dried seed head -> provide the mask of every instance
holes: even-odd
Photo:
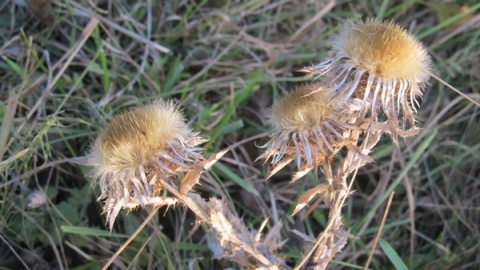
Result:
[[[295,158],[299,170],[310,170],[316,168],[320,162],[333,157],[337,151],[350,142],[351,130],[355,128],[350,124],[355,122],[354,113],[346,109],[347,105],[339,100],[333,99],[333,93],[316,82],[299,86],[278,102],[274,103],[269,123],[274,129],[270,141],[260,148],[266,148],[265,152],[258,158],[271,159],[274,166],[271,176]],[[301,167],[303,162],[305,166]]]
[[[331,56],[325,61],[315,66],[304,69],[312,76],[324,76],[322,81],[331,86],[333,91],[341,92],[347,99],[351,96],[363,99],[362,107],[366,106],[367,102],[371,104],[371,111],[376,112],[376,103],[381,103],[388,117],[397,120],[401,106],[403,115],[413,126],[414,122],[413,115],[419,105],[417,98],[422,95],[422,88],[430,76],[431,60],[426,50],[420,42],[398,25],[392,22],[381,22],[371,18],[365,22],[349,22],[344,25],[339,34],[333,37],[331,43]]]
[[[196,133],[192,133],[186,124],[182,115],[172,102],[167,102],[160,100],[145,106],[132,109],[115,117],[107,127],[98,136],[91,150],[89,162],[93,167],[92,173],[94,178],[99,180],[102,193],[100,199],[106,199],[105,210],[110,229],[120,209],[134,202],[144,205],[152,198],[159,195],[161,188],[156,177],[166,179],[176,176],[178,171],[196,168],[196,164],[203,159],[194,146],[204,141]]]

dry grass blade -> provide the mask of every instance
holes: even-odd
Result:
[[[478,107],[480,107],[480,103],[476,101],[469,96],[463,93],[459,90],[454,87],[437,76],[435,74],[431,73],[430,72],[430,76],[431,76],[450,89],[459,95],[463,97],[474,104]]]
[[[124,242],[120,248],[116,251],[102,268],[102,270],[108,270],[110,266],[115,260],[135,238],[151,220],[156,215],[158,211],[161,206],[155,206],[149,215],[129,238],[128,240]]]
[[[315,22],[319,20],[326,14],[335,6],[336,2],[335,0],[331,0],[313,17],[299,28],[289,39],[290,42],[294,41],[304,30],[310,26]]]
[[[150,40],[145,37],[134,32],[128,30],[124,28],[113,22],[108,18],[94,14],[90,11],[86,9],[76,2],[72,2],[71,5],[74,7],[73,10],[77,15],[98,20],[105,24],[126,35],[131,37],[136,40],[140,41],[145,44],[161,52],[166,53],[171,53],[170,49],[167,48],[157,43]]]
[[[83,31],[80,39],[77,43],[72,49],[72,50],[68,52],[69,56],[65,61],[62,66],[53,79],[53,80],[49,81],[42,95],[31,109],[27,117],[27,118],[31,118],[41,104],[45,102],[45,100],[52,90],[52,89],[57,82],[64,74],[64,73],[69,66],[82,48],[85,43],[92,33],[98,24],[98,19],[92,18],[85,27]],[[55,65],[60,64],[59,62]]]
[[[12,126],[12,121],[13,121],[17,105],[17,103],[14,99],[9,99],[8,103],[7,108],[4,115],[1,127],[2,127],[0,133],[0,161],[4,162],[3,161],[3,156],[7,149],[7,142]],[[0,167],[2,167],[1,164],[0,162]]]
[[[0,240],[7,245],[7,246],[17,258],[21,258],[20,256],[10,244],[1,234],[0,236]],[[25,269],[30,270],[30,268],[25,264],[26,263],[22,261],[24,260],[20,260],[21,263],[24,268]]]
[[[388,216],[389,211],[395,192],[392,192],[388,200],[381,223],[376,236],[374,240],[373,247],[372,245],[371,251],[363,269],[366,270],[367,270],[373,257],[373,255],[379,240],[382,234],[383,228],[386,220],[387,214]]]

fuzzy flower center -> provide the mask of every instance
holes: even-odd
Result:
[[[352,65],[364,70],[373,75],[387,79],[394,79],[403,78],[415,82],[425,81],[428,76],[425,72],[428,68],[429,61],[427,53],[414,37],[409,34],[402,28],[398,25],[391,22],[385,23],[374,20],[370,20],[365,23],[350,23],[342,30],[338,38],[334,43],[344,56],[348,58]]]
[[[119,167],[134,167],[143,164],[156,158],[155,153],[161,152],[165,147],[167,143],[179,136],[183,136],[190,131],[184,122],[182,116],[173,107],[166,104],[162,105],[155,103],[145,107],[133,109],[115,117],[111,123],[101,134],[97,142],[102,150],[104,164]]]
[[[274,105],[273,110],[272,119],[271,119],[273,126],[277,129],[289,131],[297,131],[307,129],[311,129],[322,125],[327,118],[331,113],[333,109],[329,102],[332,96],[331,92],[324,90],[322,90],[310,93],[320,87],[317,83],[312,85],[302,85],[295,89],[279,102]]]

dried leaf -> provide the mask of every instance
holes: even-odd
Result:
[[[180,183],[180,188],[179,190],[182,195],[186,195],[191,189],[194,185],[198,184],[202,171],[198,170],[188,170],[188,171],[182,180],[181,185]]]
[[[290,182],[291,183],[297,182],[296,181],[304,176],[313,169],[313,166],[307,164],[303,166],[302,166],[299,171],[296,172],[292,178]]]
[[[374,161],[368,154],[370,153],[371,149],[366,147],[363,150],[356,146],[351,146],[347,147],[350,152],[347,156],[342,162],[342,165],[338,168],[337,177],[342,178],[346,175],[350,174],[352,172],[358,168],[363,166]],[[373,147],[378,140],[381,134],[380,135],[376,134],[374,140],[375,141],[370,140],[368,141],[373,143],[369,146]],[[367,143],[369,142],[364,142]]]
[[[336,241],[334,246],[335,250],[336,253],[341,252],[344,247],[345,247],[347,243],[347,238],[351,235],[347,232],[341,229],[338,230],[334,232],[334,233],[337,238],[337,241]]]
[[[192,188],[194,185],[198,184],[200,177],[200,176],[203,171],[203,170],[188,170],[187,174],[186,174],[181,183],[180,188],[180,193],[183,195],[187,194]],[[204,170],[207,170],[211,168],[220,158],[228,152],[228,148],[215,154],[212,154],[209,159],[205,161],[201,164]]]
[[[282,238],[281,230],[283,226],[283,222],[277,222],[273,227],[269,229],[268,233],[264,237],[264,243],[267,248],[268,246],[268,250],[272,252],[280,248],[289,239],[285,239],[282,244],[281,241],[281,236]]]
[[[292,216],[305,207],[308,202],[316,195],[320,193],[322,196],[323,194],[321,193],[331,192],[333,191],[333,187],[331,185],[327,184],[321,184],[309,190],[308,190],[302,194],[292,214]]]
[[[270,178],[279,171],[291,162],[294,158],[295,157],[288,157],[283,159],[279,162],[273,167],[271,172],[270,173],[267,178],[267,181]]]
[[[209,169],[221,158],[230,150],[227,149],[225,149],[215,154],[211,155],[209,159],[204,163],[203,167],[207,170]]]

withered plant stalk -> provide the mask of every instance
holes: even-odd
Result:
[[[347,180],[361,167],[372,161],[369,154],[384,133],[389,136],[398,147],[397,137],[407,137],[415,135],[418,131],[415,118],[423,88],[429,78],[431,59],[421,43],[394,22],[381,22],[370,18],[365,23],[349,21],[341,29],[338,35],[334,35],[330,41],[331,50],[328,57],[320,64],[303,69],[307,78],[313,78],[313,82],[302,85],[274,104],[269,121],[274,130],[270,140],[264,147],[266,151],[259,157],[266,160],[271,159],[273,167],[270,177],[295,159],[299,170],[294,175],[292,182],[298,180],[311,170],[317,171],[317,166],[323,171],[325,182],[307,190],[301,195],[294,210],[293,214],[299,213],[314,197],[319,196],[321,201],[329,209],[328,224],[296,269],[306,265],[315,269],[325,269],[334,257],[346,245],[349,234],[344,229],[341,210],[349,195],[354,177],[349,184]],[[345,155],[341,161],[337,159],[338,154],[343,148]]]

